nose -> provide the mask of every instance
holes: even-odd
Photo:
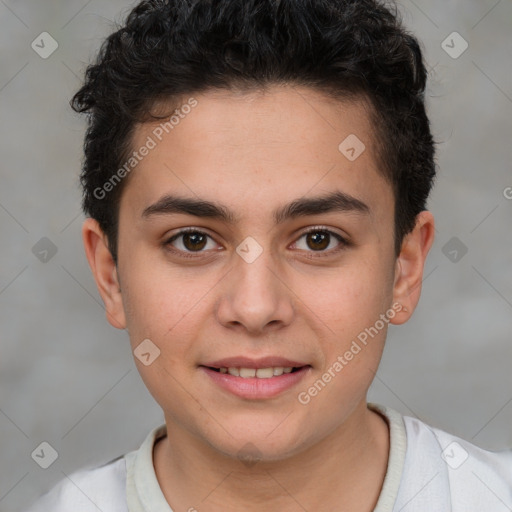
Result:
[[[237,254],[234,257],[233,267],[223,279],[216,310],[217,320],[225,327],[242,329],[253,335],[262,334],[279,329],[290,324],[294,315],[293,292],[286,283],[284,274],[275,261],[270,251],[264,251],[253,261],[245,259]]]

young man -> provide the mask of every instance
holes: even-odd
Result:
[[[76,472],[34,505],[31,511],[167,512],[172,511],[406,511],[501,512],[512,508],[512,452],[492,453],[384,407],[367,403],[366,395],[379,364],[389,324],[402,324],[410,318],[419,300],[424,263],[434,237],[434,218],[425,208],[435,171],[434,146],[423,102],[426,74],[418,42],[402,28],[396,14],[375,0],[147,0],[131,11],[125,26],[109,37],[73,102],[75,110],[90,113],[83,172],[85,222],[82,230],[85,250],[111,325],[128,331],[136,365],[151,394],[163,409],[166,424],[153,430],[140,448],[98,468]]]

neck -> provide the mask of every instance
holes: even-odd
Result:
[[[369,512],[373,510],[377,502],[385,475],[389,453],[389,431],[386,421],[378,414],[368,409],[365,401],[360,404],[343,425],[309,448],[285,460],[265,461],[244,465],[237,459],[225,456],[166,420],[168,435],[157,443],[154,450],[154,463],[156,475],[165,498],[174,510],[204,510],[209,512],[260,511],[264,506],[267,511],[342,510],[346,509],[361,512]]]

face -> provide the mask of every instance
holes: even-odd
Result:
[[[138,126],[132,146],[139,149],[151,139],[156,143],[130,174],[120,202],[118,260],[119,295],[106,303],[111,323],[128,329],[133,351],[147,355],[135,360],[144,382],[164,412],[169,432],[186,433],[221,453],[235,457],[248,442],[256,446],[260,457],[277,460],[302,451],[341,428],[358,406],[366,402],[366,394],[381,357],[388,322],[399,323],[401,305],[397,306],[400,264],[394,253],[394,199],[390,184],[379,174],[369,117],[363,103],[337,102],[307,88],[275,87],[264,93],[239,94],[217,91],[193,96],[198,103],[166,135],[157,123]]]

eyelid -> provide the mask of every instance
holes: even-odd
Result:
[[[300,235],[298,236],[302,236],[311,232],[321,231],[330,233],[331,234],[335,235],[343,239],[348,243],[349,243],[349,239],[348,235],[344,235],[334,230],[334,229],[324,225],[314,225],[304,229],[303,231],[299,231]]]

